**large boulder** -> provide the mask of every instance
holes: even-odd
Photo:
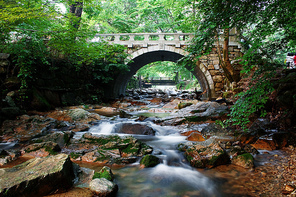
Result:
[[[75,177],[73,168],[73,164],[67,154],[59,154],[59,155],[42,158],[37,158],[33,159],[11,168],[4,168],[0,169],[0,196],[24,196],[37,197],[46,195],[58,189],[68,189],[73,186],[73,181]]]
[[[193,144],[189,146],[185,146],[184,145],[183,150],[185,150],[185,155],[191,166],[198,168],[211,168],[215,167],[219,165],[223,165],[229,163],[230,160],[228,155],[219,145],[219,144],[214,142],[209,145],[202,144]]]
[[[192,116],[193,113],[196,116],[211,117],[218,116],[220,115],[228,112],[228,107],[224,105],[220,104],[216,102],[199,102],[197,103],[192,105],[188,107],[181,109],[175,113],[171,114],[178,117],[185,116]]]
[[[147,135],[155,135],[156,131],[150,127],[146,125],[142,124],[124,123],[120,124],[122,125],[117,126],[117,128],[115,128],[115,132],[118,133],[132,134]]]

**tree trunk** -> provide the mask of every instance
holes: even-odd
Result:
[[[220,64],[222,68],[227,79],[231,82],[233,82],[234,81],[231,73],[229,69],[228,71],[229,64],[228,66],[225,61],[224,62],[225,58],[225,53],[227,52],[228,54],[228,43],[226,43],[224,42],[223,54],[224,58],[222,58],[220,45],[219,40],[218,32],[217,32],[215,37],[216,37],[217,46],[217,50]],[[227,47],[227,50],[225,50],[225,47]],[[229,61],[230,66],[232,67],[230,63]]]
[[[73,19],[71,23],[75,29],[78,29],[80,25],[81,18],[83,9],[83,1],[78,1],[70,5],[70,13],[74,14],[73,15]]]

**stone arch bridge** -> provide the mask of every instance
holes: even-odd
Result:
[[[150,63],[158,61],[169,61],[176,62],[183,57],[188,54],[185,49],[189,44],[194,35],[190,33],[123,33],[121,34],[97,34],[95,38],[91,41],[95,42],[103,40],[113,44],[118,44],[127,46],[127,52],[131,55],[129,59],[133,61],[127,61],[129,66],[129,71],[122,73],[115,77],[114,81],[108,85],[105,97],[115,98],[122,94],[125,95],[125,90],[129,80],[142,67]],[[202,91],[206,91],[202,98],[207,99],[213,99],[219,96],[224,87],[224,81],[225,77],[220,66],[216,47],[213,46],[212,52],[206,56],[202,56],[194,67],[192,73],[199,81]],[[230,32],[232,33],[230,37],[229,48],[230,53],[229,55],[232,60],[241,55],[240,51],[241,47],[236,38],[235,32]]]

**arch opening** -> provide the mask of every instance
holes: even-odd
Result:
[[[183,57],[185,56],[180,53],[174,52],[175,51],[161,50],[155,50],[157,51],[152,51],[148,52],[135,56],[129,64],[129,71],[122,73],[120,73],[117,77],[114,82],[113,91],[112,95],[113,93],[114,98],[118,97],[121,95],[125,95],[125,91],[128,83],[131,78],[135,75],[138,70],[148,64],[159,61],[166,61],[175,62],[175,63]],[[203,96],[204,99],[210,99],[212,91],[211,90],[206,76],[202,70],[201,69],[199,65],[200,64],[196,65],[195,65],[193,70],[190,68],[193,66],[189,65],[188,64],[187,69],[191,71],[198,81],[200,85],[201,90],[206,92]]]

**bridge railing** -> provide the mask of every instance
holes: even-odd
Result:
[[[176,79],[172,77],[150,77],[146,80],[150,81],[157,80],[161,80],[159,81],[164,80],[170,80],[174,81]]]
[[[122,33],[118,34],[96,34],[95,38],[91,41],[94,42],[105,41],[116,44],[126,45],[131,48],[135,45],[140,45],[143,47],[148,47],[148,45],[172,45],[178,48],[182,45],[188,45],[192,38],[193,38],[194,34],[190,33]]]

